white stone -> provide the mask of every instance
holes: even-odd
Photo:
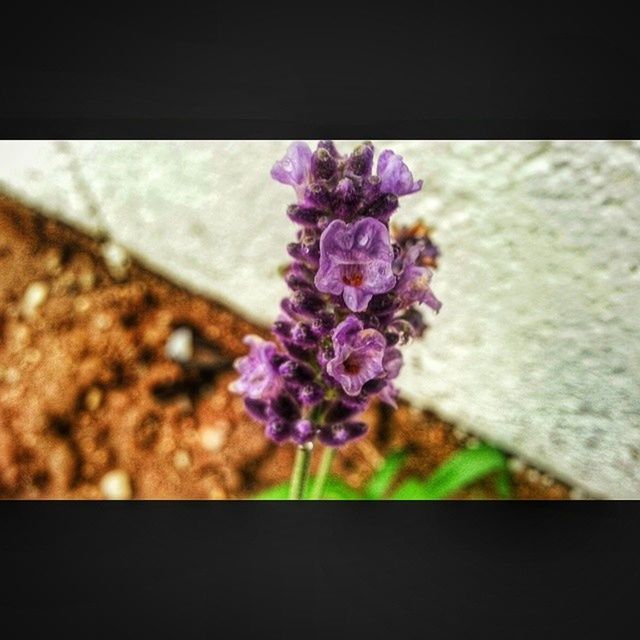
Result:
[[[193,356],[193,331],[187,327],[180,327],[172,332],[167,341],[165,348],[165,354],[170,359],[182,363],[189,362]]]
[[[416,177],[426,180],[422,193],[402,199],[398,220],[408,222],[423,214],[433,227],[443,255],[432,286],[444,305],[423,342],[414,343],[405,351],[407,364],[399,381],[404,396],[421,407],[432,409],[470,433],[499,445],[526,461],[597,496],[640,499],[640,466],[635,459],[640,448],[640,232],[640,141],[374,141],[378,150],[389,146],[403,155]],[[211,295],[265,325],[275,316],[284,289],[277,267],[287,260],[285,249],[294,232],[284,213],[293,191],[269,179],[270,164],[284,154],[288,141],[81,141],[67,142],[0,142],[0,187],[41,209],[86,228],[102,226],[120,244],[152,268],[195,291]]]
[[[210,426],[201,427],[200,434],[200,438],[203,448],[209,451],[215,452],[222,448],[226,440],[226,430],[222,428]]]
[[[49,286],[43,282],[32,282],[26,289],[22,300],[21,309],[22,314],[26,318],[32,317],[45,302],[49,292]]]
[[[103,495],[106,499],[113,500],[127,500],[132,498],[132,490],[129,476],[124,470],[116,469],[105,474],[100,481],[100,488]]]
[[[128,253],[124,247],[115,242],[110,241],[104,243],[101,248],[103,259],[108,270],[114,279],[119,280],[124,280],[127,278],[130,266],[130,258]]]

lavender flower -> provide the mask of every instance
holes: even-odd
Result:
[[[328,362],[326,367],[327,373],[337,381],[348,395],[353,396],[359,395],[365,383],[377,377],[384,372],[383,359],[385,354],[386,342],[384,336],[375,329],[365,329],[363,323],[354,316],[350,316],[333,331],[332,339],[335,357]]]
[[[403,271],[398,280],[397,291],[398,298],[403,306],[408,307],[414,303],[423,303],[429,306],[437,312],[441,307],[441,303],[432,292],[430,286],[433,271],[429,267],[420,266],[419,261],[422,255],[423,247],[420,243],[412,246],[407,250],[403,263]]]
[[[393,251],[391,247],[388,229],[384,224],[368,217],[351,224],[338,220],[331,222],[323,233],[320,242],[320,256],[319,269],[315,277],[315,284],[319,291],[336,295],[342,294],[347,307],[354,312],[364,311],[374,294],[387,292],[394,286],[396,279],[392,272]]]
[[[294,142],[289,147],[286,154],[283,159],[275,163],[271,171],[271,177],[279,182],[293,186],[297,193],[299,200],[303,199],[306,187],[308,183],[311,168],[312,154],[311,150],[305,142]]]
[[[377,175],[380,180],[380,191],[383,193],[392,193],[398,196],[408,195],[417,192],[422,188],[423,181],[421,180],[414,182],[412,174],[404,162],[402,157],[390,150],[385,150],[381,154],[378,160],[377,169]]]
[[[415,181],[402,157],[387,149],[380,156],[373,176],[374,147],[367,141],[347,155],[341,155],[331,141],[321,141],[314,152],[303,142],[292,143],[283,159],[275,163],[270,175],[278,181],[294,187],[298,201],[286,213],[299,228],[295,240],[287,248],[292,260],[283,273],[291,294],[281,302],[281,312],[273,325],[274,343],[250,335],[245,341],[251,351],[235,363],[240,376],[230,388],[243,396],[248,413],[265,426],[265,434],[277,443],[292,442],[303,448],[316,439],[330,448],[340,447],[364,435],[368,427],[357,418],[374,398],[395,406],[398,393],[394,383],[402,368],[402,355],[398,347],[423,334],[426,327],[419,304],[437,311],[441,307],[430,288],[433,270],[437,265],[438,249],[431,241],[429,228],[421,224],[389,230],[389,220],[398,207],[398,198],[419,191],[423,181]]]
[[[240,374],[240,378],[232,383],[231,390],[253,400],[272,398],[279,392],[282,382],[272,361],[278,349],[274,343],[268,342],[255,335],[248,335],[242,341],[250,347],[250,352],[248,356],[240,358],[234,363],[234,367]]]

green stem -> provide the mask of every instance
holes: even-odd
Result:
[[[311,494],[311,499],[316,500],[322,499],[326,482],[335,454],[335,449],[329,447],[325,447],[320,463]]]
[[[291,480],[289,500],[303,500],[309,473],[312,449],[312,443],[298,446],[295,459]]]

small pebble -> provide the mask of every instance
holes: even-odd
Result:
[[[550,487],[554,484],[554,482],[553,478],[546,474],[542,474],[541,479],[541,484],[545,487],[549,488]]]
[[[49,292],[49,288],[47,284],[42,282],[32,282],[27,288],[22,299],[21,308],[22,314],[27,318],[32,317],[42,305],[45,301]]]
[[[188,327],[180,327],[172,332],[167,341],[165,348],[165,353],[168,358],[177,362],[184,363],[189,362],[193,356],[193,332]]]
[[[58,249],[52,248],[47,253],[45,257],[45,267],[47,271],[53,275],[57,275],[60,271],[62,258],[60,251]]]
[[[174,466],[177,470],[185,470],[190,467],[191,463],[191,457],[188,451],[182,449],[178,449],[174,454],[173,458],[173,462]]]
[[[74,309],[80,313],[83,313],[89,310],[90,306],[90,302],[87,298],[79,297],[74,301]]]
[[[209,451],[219,451],[223,446],[226,440],[226,430],[221,428],[211,427],[201,428],[200,437],[203,448]]]
[[[111,500],[127,500],[132,498],[132,490],[129,475],[123,470],[117,469],[111,471],[104,475],[100,482],[100,488],[104,497]]]
[[[216,486],[211,489],[209,493],[209,498],[213,500],[222,500],[226,498],[226,492],[220,487]]]
[[[512,473],[521,473],[525,471],[526,465],[522,460],[518,458],[513,457],[508,460],[507,466]]]
[[[128,277],[131,261],[128,252],[121,246],[111,241],[103,244],[101,250],[105,264],[109,272],[114,279],[120,281],[124,280]]]
[[[569,498],[572,500],[583,500],[587,499],[586,493],[581,489],[579,488],[573,488],[569,493]]]
[[[95,274],[90,271],[83,271],[78,277],[78,282],[80,286],[83,291],[89,291],[94,288],[95,282]]]
[[[106,314],[103,313],[96,316],[94,320],[94,323],[97,328],[102,331],[105,331],[111,328],[113,323],[111,318]]]
[[[4,370],[3,377],[5,382],[10,385],[16,384],[20,379],[20,372],[15,368],[11,367]]]
[[[528,469],[525,474],[525,479],[526,477],[527,482],[534,484],[540,482],[541,476],[540,472],[535,469]]]
[[[102,392],[98,387],[92,386],[87,392],[85,398],[85,407],[90,411],[94,411],[98,409],[101,405],[103,396]]]

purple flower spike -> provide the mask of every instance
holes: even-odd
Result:
[[[319,431],[319,438],[322,443],[330,447],[339,447],[364,435],[367,430],[367,425],[361,422],[350,422],[324,426]]]
[[[282,380],[273,364],[273,358],[277,353],[277,348],[274,343],[268,342],[255,335],[249,335],[244,338],[244,343],[250,346],[250,355],[235,360],[234,367],[240,374],[240,378],[231,383],[229,387],[231,391],[252,399],[267,399],[272,398],[278,394],[282,386]]]
[[[357,396],[361,391],[364,384],[384,373],[383,359],[385,354],[386,342],[383,335],[374,329],[365,329],[361,321],[354,316],[350,316],[335,329],[332,339],[335,355],[333,359],[328,362],[326,368],[329,375],[339,382],[345,392],[351,396]]]
[[[302,142],[294,142],[289,147],[283,159],[276,162],[271,170],[271,177],[281,183],[293,186],[297,194],[300,201],[302,201],[307,184],[308,184],[311,167],[312,151],[306,143]]]
[[[291,438],[296,444],[301,445],[305,444],[313,440],[316,432],[316,429],[310,421],[306,419],[302,419],[297,421],[293,427]]]
[[[392,193],[398,196],[408,195],[419,191],[422,187],[424,181],[420,180],[414,182],[412,173],[403,161],[403,157],[390,150],[384,150],[379,157],[377,167],[377,174],[380,179],[380,191],[384,193]]]
[[[293,187],[298,200],[286,212],[296,229],[287,248],[291,261],[280,271],[289,290],[272,328],[275,344],[251,335],[246,339],[250,352],[234,364],[241,376],[229,388],[242,395],[247,413],[265,426],[265,435],[276,442],[302,446],[317,440],[329,447],[340,447],[365,434],[368,426],[357,419],[376,398],[395,407],[399,391],[394,385],[403,363],[400,347],[423,334],[427,328],[418,305],[423,303],[438,311],[441,305],[430,289],[431,270],[437,268],[439,252],[431,239],[431,230],[424,222],[390,228],[390,219],[399,206],[399,198],[422,189],[422,180],[415,181],[402,157],[387,149],[375,162],[374,144],[365,141],[350,153],[340,154],[332,141],[320,141],[313,152],[304,142],[293,142],[282,160],[275,163],[270,174],[275,180]]]
[[[388,229],[384,224],[371,218],[364,218],[352,224],[348,224],[340,220],[334,220],[324,231],[320,240],[320,258],[319,269],[315,277],[315,284],[320,291],[337,295],[342,294],[346,305],[351,311],[358,312],[366,310],[368,304],[374,294],[387,292],[395,285],[396,279],[392,272],[393,251],[391,247]]]

